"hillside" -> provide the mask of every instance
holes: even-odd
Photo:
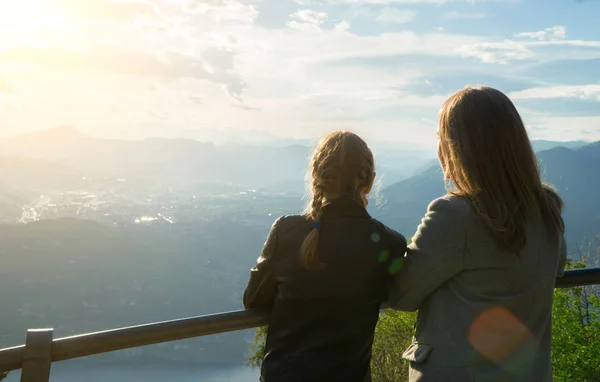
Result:
[[[25,203],[27,203],[31,196],[13,188],[0,181],[0,223],[14,221],[15,218],[21,215],[22,207]]]
[[[537,154],[544,179],[555,186],[565,201],[564,217],[567,228],[566,236],[568,243],[572,246],[582,241],[586,237],[591,237],[600,233],[600,200],[597,196],[600,189],[600,142],[572,149],[560,146],[555,147],[549,150],[542,151]],[[385,188],[382,193],[382,203],[375,212],[376,216],[386,223],[409,236],[413,234],[426,210],[428,203],[445,192],[443,177],[438,163],[420,174]]]
[[[59,219],[20,225],[0,225],[0,262],[0,299],[4,307],[0,310],[0,348],[22,343],[27,329],[38,327],[55,327],[57,337],[143,323],[238,309],[242,308],[241,295],[248,277],[248,272],[258,256],[270,223],[247,225],[228,220],[215,220],[170,226],[143,226],[113,227],[96,222],[70,219]],[[156,359],[198,362],[242,362],[247,348],[246,340],[252,335],[248,331],[144,348],[136,354],[147,360]],[[179,351],[173,351],[176,346],[186,345]],[[125,355],[110,353],[108,358]]]

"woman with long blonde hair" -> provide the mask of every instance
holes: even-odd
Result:
[[[292,382],[296,381],[317,382],[366,382],[371,380],[369,367],[373,337],[381,305],[385,300],[394,275],[399,269],[406,250],[406,240],[402,235],[387,228],[368,214],[366,207],[375,176],[374,160],[372,152],[361,138],[350,132],[335,132],[324,138],[318,146],[312,158],[309,173],[311,181],[312,198],[305,214],[280,217],[273,225],[256,265],[252,270],[244,296],[244,304],[247,309],[271,312],[270,316],[264,358],[261,369],[261,382]]]
[[[495,89],[487,87],[469,87],[454,94],[443,105],[440,113],[438,154],[445,178],[451,183],[447,194],[431,203],[408,248],[403,268],[397,275],[390,302],[397,309],[410,311],[419,310],[414,341],[402,356],[410,362],[410,381],[552,381],[550,354],[553,292],[556,277],[563,274],[566,258],[563,221],[561,216],[562,200],[552,188],[542,182],[537,161],[524,125],[516,108],[506,95]]]

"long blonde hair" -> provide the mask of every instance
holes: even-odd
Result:
[[[517,253],[526,245],[526,222],[537,213],[541,214],[548,228],[558,241],[565,228],[561,214],[563,203],[558,194],[548,185],[542,182],[537,160],[521,118],[515,106],[504,93],[489,87],[469,87],[454,94],[442,105],[439,121],[439,140],[438,154],[445,176],[455,187],[448,192],[464,197],[470,201],[476,213],[490,230],[498,246],[505,250]]]
[[[300,254],[300,260],[304,267],[309,270],[322,269],[324,266],[318,258],[319,229],[323,206],[327,203],[345,196],[350,196],[365,206],[366,201],[362,199],[361,192],[370,185],[374,175],[374,159],[371,151],[364,140],[352,132],[340,131],[327,135],[318,145],[312,157],[309,172],[311,184],[312,199],[308,205],[305,214],[314,224],[312,231],[306,237],[301,247]]]

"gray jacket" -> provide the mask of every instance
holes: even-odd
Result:
[[[552,380],[550,355],[553,290],[556,276],[562,276],[566,260],[566,247],[563,237],[560,244],[553,239],[540,217],[527,226],[527,245],[518,256],[499,249],[482,223],[478,221],[468,202],[463,198],[447,195],[432,202],[408,248],[403,267],[397,276],[389,299],[393,308],[405,311],[419,311],[413,342],[402,357],[410,361],[410,381],[462,382],[467,381],[528,381],[543,382]]]

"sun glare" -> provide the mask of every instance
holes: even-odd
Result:
[[[57,9],[53,9],[51,0],[20,0],[16,1],[7,1],[0,4],[0,45],[14,45],[22,43],[44,44],[56,37],[56,33],[65,29],[68,25],[66,18],[59,13]]]

